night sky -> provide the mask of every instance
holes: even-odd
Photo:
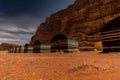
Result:
[[[51,14],[56,12],[62,9],[65,9],[68,5],[73,4],[75,0],[0,0],[0,43],[5,42],[11,43],[24,44],[30,41],[31,36],[34,35],[34,34],[36,30],[40,24],[40,23],[44,22],[46,18],[50,16]]]

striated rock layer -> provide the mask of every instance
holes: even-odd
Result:
[[[36,40],[38,40],[50,42],[55,35],[59,34],[63,34],[70,37],[74,38],[79,41],[79,45],[81,46],[85,45],[93,45],[93,42],[99,41],[100,39],[100,29],[106,24],[113,19],[120,16],[120,0],[76,0],[74,4],[71,5],[67,8],[56,13],[51,15],[51,16],[47,18],[45,22],[41,24],[40,25],[37,30],[35,34],[31,39],[31,42],[29,43],[33,44]]]

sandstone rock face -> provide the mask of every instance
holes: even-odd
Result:
[[[76,0],[74,4],[69,6],[69,7],[56,13],[51,15],[51,16],[47,18],[45,22],[41,24],[40,25],[37,30],[35,34],[32,38],[30,43],[32,44],[37,40],[45,41],[50,42],[55,35],[59,34],[63,34],[70,37],[74,38],[79,41],[79,44],[80,46],[85,45],[93,45],[93,42],[101,40],[100,39],[100,29],[106,24],[113,19],[119,17],[120,15],[120,0]]]
[[[0,46],[0,50],[9,50],[7,49],[12,48],[20,45],[15,44],[5,43],[1,43]]]

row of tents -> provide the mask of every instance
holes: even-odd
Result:
[[[12,48],[9,49],[9,53],[36,53],[51,52],[62,52],[60,51],[67,52],[71,52],[76,51],[79,47],[78,43],[75,39],[69,38],[61,38],[64,36],[60,35],[58,37],[60,36],[60,39],[58,39],[58,38],[53,40],[52,43],[42,42],[38,40],[36,41],[35,42],[33,45],[26,44],[25,46],[19,46]]]
[[[45,45],[47,44],[43,45],[35,46],[27,45],[23,46],[19,46],[12,48],[11,48],[7,51],[10,53],[36,53],[47,52],[51,52],[51,48],[50,45]]]
[[[9,49],[9,52],[12,53],[25,53],[30,52],[34,53],[47,52],[63,51],[65,52],[76,51],[74,50],[79,49],[79,46],[78,41],[67,36],[62,34],[60,34],[56,35],[51,41],[51,44],[45,43],[39,42],[41,41],[36,41],[33,45],[33,46],[28,45],[16,47]],[[103,51],[104,53],[113,52],[120,52],[120,16],[112,20],[105,25],[103,27],[100,32],[101,32],[101,39],[103,47]]]

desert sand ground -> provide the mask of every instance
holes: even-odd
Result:
[[[59,53],[43,53],[35,54],[31,53],[27,53],[11,54],[6,52],[8,51],[0,51],[0,80],[120,80],[120,54],[118,53],[103,54],[96,52],[83,52],[65,53],[67,54]]]

